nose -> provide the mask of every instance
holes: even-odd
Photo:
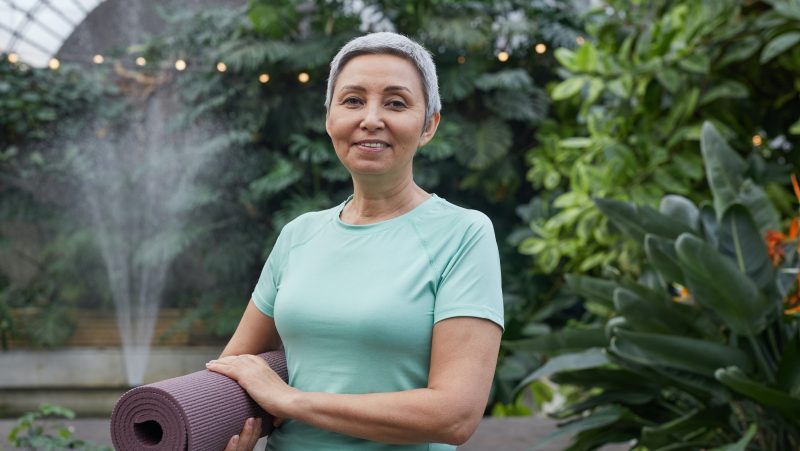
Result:
[[[382,116],[382,110],[380,104],[376,102],[369,102],[362,111],[364,115],[360,125],[363,130],[374,130],[383,128],[384,124]]]

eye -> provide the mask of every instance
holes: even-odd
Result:
[[[391,100],[386,104],[390,107],[394,109],[402,109],[406,107],[406,105],[404,101],[396,99],[397,100]]]
[[[351,96],[344,99],[341,103],[344,105],[358,105],[362,103],[361,99],[360,98]]]

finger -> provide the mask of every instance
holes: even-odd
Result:
[[[274,417],[273,418],[272,423],[273,427],[278,428],[281,426],[284,421],[284,418]]]
[[[258,418],[254,420],[253,425],[252,436],[249,442],[247,449],[251,450],[254,449],[258,441],[261,436],[261,420],[262,419]]]
[[[244,427],[241,433],[240,442],[239,448],[251,450],[258,438],[255,432],[255,423],[256,423],[254,418],[248,418],[245,423]]]
[[[226,446],[224,450],[225,451],[236,451],[239,441],[239,437],[238,435],[234,435],[229,441]]]

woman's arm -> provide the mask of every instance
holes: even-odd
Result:
[[[324,393],[301,392],[287,385],[259,359],[247,356],[231,357],[209,363],[209,369],[223,373],[237,380],[260,405],[275,416],[296,419],[318,427],[348,435],[375,441],[395,444],[437,442],[459,445],[467,441],[478,426],[487,402],[499,350],[501,330],[496,324],[484,319],[469,317],[457,317],[441,321],[434,326],[428,387],[398,392],[349,395]]]
[[[251,299],[248,303],[245,311],[233,335],[220,356],[220,358],[228,356],[247,354],[257,354],[280,349],[281,341],[275,325],[274,319],[259,310]]]

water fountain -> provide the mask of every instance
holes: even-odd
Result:
[[[163,290],[171,263],[186,244],[187,235],[185,231],[189,212],[201,202],[204,196],[194,182],[198,173],[210,160],[216,151],[213,138],[217,130],[208,124],[174,129],[169,125],[183,108],[169,80],[158,76],[150,77],[117,67],[116,74],[125,86],[134,108],[124,113],[127,118],[123,124],[109,124],[97,119],[87,128],[88,135],[75,143],[81,150],[72,167],[80,188],[81,208],[90,223],[103,259],[116,313],[126,379],[129,385],[139,385],[143,383]],[[156,5],[167,7],[176,6],[193,8],[224,3],[216,0],[170,0],[165,2],[152,0],[107,0],[101,4],[65,42],[58,54],[71,55],[85,54],[88,58],[105,48],[122,47],[142,42],[149,35],[163,30],[164,25],[156,12]],[[239,5],[240,0],[226,2]]]

